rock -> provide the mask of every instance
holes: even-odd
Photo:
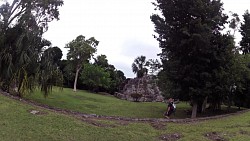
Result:
[[[162,102],[164,101],[164,97],[161,94],[161,92],[158,87],[156,82],[158,81],[152,76],[145,76],[141,78],[136,78],[128,80],[127,84],[123,87],[122,91],[118,93],[115,93],[115,96],[120,99],[123,99],[131,101],[148,102],[154,102],[152,101]],[[139,94],[142,95],[141,98],[137,99],[133,98],[134,97],[130,96],[135,94]]]
[[[30,113],[36,115],[34,114],[38,114],[40,112],[36,110],[31,110]]]

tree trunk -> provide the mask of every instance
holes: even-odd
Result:
[[[195,102],[193,101],[192,111],[192,115],[191,118],[196,118],[197,112],[197,106],[198,106],[197,102]]]
[[[76,72],[74,84],[74,90],[72,91],[76,92],[76,86],[77,84],[78,76],[80,69],[76,69]]]

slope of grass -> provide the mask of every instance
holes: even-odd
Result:
[[[61,140],[59,141],[67,140],[65,141],[74,140],[78,141],[80,140],[84,141],[99,140],[115,140],[119,139],[124,140],[127,138],[133,137],[135,140],[152,139],[152,135],[157,133],[154,131],[152,132],[151,137],[145,134],[142,130],[153,130],[147,125],[142,125],[143,128],[138,130],[134,126],[129,127],[129,131],[130,130],[134,129],[138,131],[132,132],[127,132],[128,129],[123,127],[111,128],[102,128],[94,126],[68,116],[50,112],[42,109],[32,107],[10,99],[0,95],[0,123],[1,129],[0,131],[1,141],[36,140]],[[29,111],[33,109],[38,110],[45,114],[37,115],[32,115]],[[140,138],[139,134],[145,137]],[[115,135],[117,138],[113,138]]]
[[[34,101],[55,107],[77,111],[84,113],[101,115],[114,116],[135,117],[144,118],[142,117],[158,118],[162,117],[163,112],[166,110],[166,104],[162,103],[155,103],[157,102],[151,103],[145,103],[131,102],[123,100],[118,99],[112,96],[107,96],[96,94],[91,93],[84,91],[80,91],[74,92],[70,89],[65,88],[61,91],[57,89],[53,89],[53,92],[45,99],[41,93],[41,92],[37,91],[32,94],[25,97],[25,98],[30,99]]]
[[[90,93],[85,91],[81,91],[73,92],[72,89],[64,88],[63,90],[53,89],[52,93],[45,99],[42,94],[39,90],[36,91],[32,94],[26,96],[25,98],[44,104],[54,107],[64,109],[85,113],[89,114],[93,114],[109,116],[121,116],[125,117],[148,118],[163,118],[163,114],[166,110],[167,105],[165,103],[155,102],[132,102],[118,99],[112,96],[108,96]],[[186,111],[191,109],[189,103],[180,102],[182,103],[177,104],[177,109],[176,113],[171,117],[176,118],[190,118]],[[199,117],[210,116],[227,112],[227,110],[217,113],[213,112],[202,114],[203,115],[198,114]],[[233,108],[231,112],[236,112],[238,108]],[[226,109],[226,107],[223,108]]]
[[[181,135],[180,141],[188,141],[192,140],[199,141],[209,141],[206,134],[213,133],[226,140],[233,141],[235,140],[242,141],[250,140],[250,112],[235,116],[220,119],[201,122],[187,123],[161,123],[165,125],[159,129],[154,128],[150,123],[137,123],[119,124],[119,121],[110,121],[104,120],[94,121],[101,123],[114,126],[98,127],[78,119],[66,115],[55,113],[25,104],[15,100],[10,99],[0,95],[0,123],[1,129],[0,131],[1,141],[37,140],[36,141],[42,140],[79,141],[77,140],[86,141],[107,141],[105,140],[114,141],[128,141],[126,140],[135,141],[145,141],[160,140],[159,137],[164,135],[177,134]],[[33,109],[38,110],[44,114],[39,115],[34,115],[29,112]]]

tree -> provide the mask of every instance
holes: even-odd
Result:
[[[55,19],[59,20],[59,14],[58,7],[62,6],[63,4],[63,0],[52,0],[48,1],[40,0],[13,0],[11,4],[7,2],[4,4],[0,6],[0,11],[3,23],[3,31],[5,31],[9,28],[13,27],[13,25],[20,24],[21,24],[30,30],[36,31],[42,33],[48,30],[48,22],[50,22],[54,20]]]
[[[53,64],[59,65],[61,59],[63,55],[61,49],[57,47],[51,47],[47,49],[46,49],[43,54],[43,57],[51,59],[50,61],[54,63]]]
[[[73,87],[74,83],[74,74],[73,63],[69,60],[61,60],[59,64],[59,68],[63,74],[64,86],[69,87]]]
[[[159,63],[158,59],[153,60],[155,59],[149,59],[148,62],[148,66],[150,71],[148,72],[153,75],[156,73],[157,73],[161,66],[160,61]]]
[[[49,92],[50,91],[52,90],[52,86],[60,86],[60,88],[63,84],[63,76],[62,72],[59,68],[59,62],[62,56],[61,50],[59,48],[55,47],[53,48],[49,48],[43,52],[40,63],[39,74],[39,83],[42,84],[41,89],[43,91],[45,91],[45,95],[43,96],[47,97]]]
[[[95,59],[94,57],[94,62],[93,64],[103,69],[107,73],[109,74],[109,80],[110,78],[109,87],[99,87],[99,90],[105,92],[112,94],[120,90],[121,86],[121,85],[126,78],[124,75],[125,74],[121,71],[116,69],[115,66],[108,63],[107,56],[105,55],[98,55]]]
[[[238,54],[235,54],[233,60],[233,64],[231,68],[231,75],[233,79],[233,81],[231,81],[230,92],[227,97],[226,101],[223,102],[228,105],[228,109],[229,107],[234,105],[240,107],[249,107],[249,104],[248,104],[250,100],[249,90],[250,72],[249,64],[250,58],[249,54],[245,54],[245,55],[236,53]]]
[[[123,72],[119,70],[116,69],[113,65],[109,65],[108,69],[106,69],[107,71],[110,75],[111,80],[111,84],[109,89],[107,89],[110,94],[113,94],[121,89],[121,86],[126,79],[126,77],[125,77]]]
[[[144,56],[140,56],[136,58],[132,64],[132,71],[136,74],[138,78],[140,78],[144,76],[144,74],[147,74],[148,73],[148,69],[145,67],[148,66],[148,62],[146,61],[146,57]]]
[[[121,85],[126,78],[127,77],[125,77],[123,72],[119,70],[116,70],[116,69],[113,65],[109,64],[107,59],[106,55],[99,55],[93,60],[95,60],[94,65],[100,66],[102,68],[107,72],[109,73],[110,79],[110,87],[104,89],[103,87],[102,90],[102,91],[109,92],[107,93],[113,94],[121,89]]]
[[[42,55],[40,65],[40,74],[39,83],[43,84],[43,87],[42,85],[41,90],[45,91],[52,90],[52,85],[48,85],[48,84],[52,84],[56,86],[62,86],[63,84],[63,74],[61,70],[59,68],[59,64],[62,57],[62,52],[60,48],[56,47],[48,47],[50,48],[46,49]],[[48,92],[46,92],[45,97],[48,95]]]
[[[188,98],[192,103],[192,118],[196,117],[197,110],[202,104],[206,97],[211,95],[216,86],[214,82],[215,73],[216,71],[220,73],[226,69],[229,64],[230,60],[226,60],[232,53],[232,41],[230,35],[223,35],[219,32],[223,29],[227,19],[226,15],[222,13],[222,2],[215,0],[173,0],[169,1],[161,0],[156,0],[155,5],[162,15],[154,14],[150,17],[155,26],[155,32],[159,35],[154,37],[159,41],[160,48],[163,50],[160,55],[163,66],[163,73],[167,73],[163,76],[168,79],[166,84],[170,85],[169,87],[175,96]],[[217,69],[221,67],[221,71]],[[221,91],[225,89],[217,89]],[[225,44],[221,42],[226,41]],[[221,96],[219,100],[221,101]]]
[[[242,40],[240,42],[240,47],[241,45],[240,49],[242,50],[243,54],[245,54],[250,53],[250,14],[248,10],[244,13],[243,17],[244,19],[244,23],[242,23],[240,28],[240,32],[242,36]]]
[[[99,55],[95,58],[93,59],[95,60],[94,64],[99,66],[105,69],[107,69],[109,66],[108,62],[107,57],[106,55]]]
[[[76,72],[75,73],[74,90],[72,91],[76,92],[76,88],[78,76],[81,69],[84,63],[86,63],[93,55],[96,51],[97,50],[96,48],[99,43],[94,37],[88,38],[90,39],[85,39],[85,36],[80,35],[75,39],[71,41],[71,42],[67,44],[65,48],[69,48],[69,53],[68,51],[67,58],[68,60],[72,60],[74,68]]]
[[[117,78],[116,76],[117,79],[116,80],[117,84],[116,82],[116,87],[114,88],[117,88],[116,91],[120,91],[124,86],[123,87],[122,83],[123,85],[126,80],[126,78],[124,74],[121,70],[117,70],[116,73]]]
[[[53,0],[49,1],[37,0],[13,0],[11,4],[6,2],[0,6],[0,55],[1,53],[0,62],[0,79],[7,91],[10,91],[10,88],[16,89],[17,86],[18,96],[22,96],[26,93],[34,89],[38,79],[42,77],[41,72],[40,62],[40,58],[42,51],[45,47],[50,45],[50,42],[42,38],[42,34],[48,29],[48,22],[49,22],[55,19],[59,20],[59,14],[58,7],[63,5],[63,0]],[[49,91],[49,87],[54,84],[45,82],[47,83],[39,83],[45,95],[47,95]],[[50,77],[51,73],[46,74],[46,76]]]
[[[94,64],[99,66],[105,70],[105,71],[109,73],[110,79],[110,87],[107,88],[103,91],[109,92],[107,93],[113,94],[118,91],[120,90],[121,85],[126,79],[126,77],[125,77],[123,72],[119,70],[116,70],[115,66],[112,65],[108,63],[108,61],[106,55],[100,55],[95,59],[95,63]]]
[[[235,34],[239,27],[240,21],[239,15],[236,13],[234,13],[230,11],[232,17],[229,24],[229,27],[233,29],[233,36],[235,36]]]
[[[90,64],[84,64],[84,67],[82,71],[81,72],[81,82],[89,87],[92,91],[97,92],[99,91],[99,88],[106,88],[106,89],[110,87],[111,81],[109,73],[105,71],[102,67],[96,65]]]

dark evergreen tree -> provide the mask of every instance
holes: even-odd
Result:
[[[155,14],[150,17],[155,26],[155,32],[159,35],[154,37],[159,41],[160,48],[163,50],[160,55],[163,65],[162,75],[165,76],[168,86],[172,96],[183,98],[192,102],[193,107],[192,118],[196,117],[197,108],[200,109],[205,99],[213,93],[219,102],[223,99],[214,93],[215,87],[217,87],[214,81],[216,78],[216,74],[220,75],[220,73],[224,71],[230,63],[230,57],[233,46],[233,42],[230,35],[223,35],[219,32],[224,29],[224,25],[227,21],[227,15],[223,14],[222,4],[220,0],[156,0],[156,3],[153,3],[161,13],[161,15]],[[223,91],[222,87],[218,87],[218,92]]]
[[[240,46],[242,47],[240,47],[243,52],[243,54],[245,54],[250,53],[250,14],[248,10],[244,13],[243,17],[244,19],[244,23],[242,23],[240,28],[240,32],[242,36],[242,40],[240,42]]]

